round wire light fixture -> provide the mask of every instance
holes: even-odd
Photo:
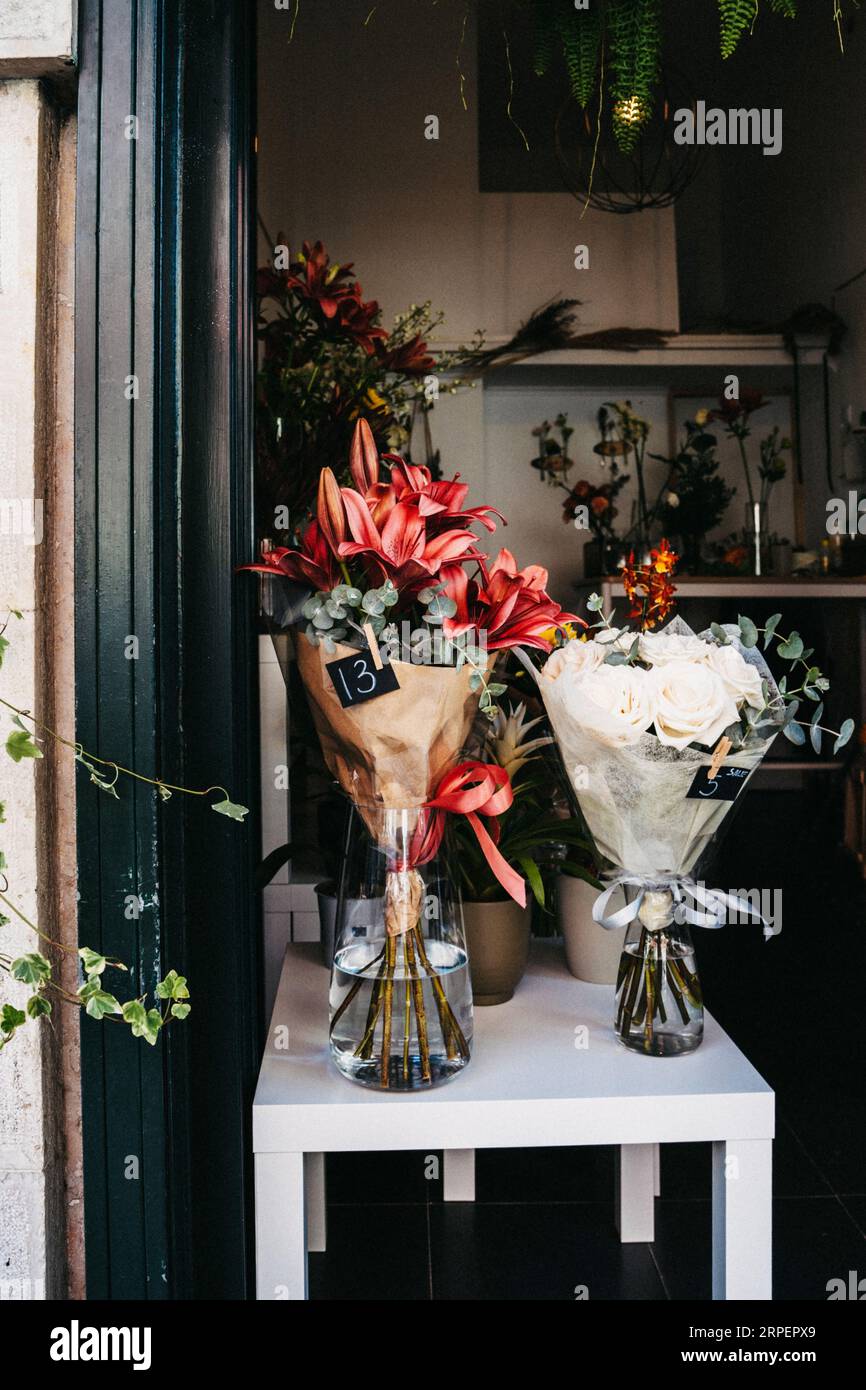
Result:
[[[579,202],[605,212],[625,214],[666,207],[674,203],[700,171],[707,153],[706,146],[677,143],[674,138],[676,114],[685,110],[695,111],[695,98],[688,94],[684,83],[669,73],[663,73],[652,114],[646,124],[643,106],[638,97],[603,104],[599,131],[597,111],[582,108],[572,95],[568,96],[557,114],[555,126],[556,155],[566,187]],[[621,129],[630,119],[644,127],[631,153],[623,153],[614,134],[614,121]]]

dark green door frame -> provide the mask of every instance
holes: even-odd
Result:
[[[253,16],[244,0],[81,0],[76,317],[76,649],[78,736],[87,747],[129,766],[198,788],[219,782],[247,806],[257,804],[255,589],[233,569],[253,553],[252,408]],[[171,966],[189,976],[193,1013],[152,1049],[119,1028],[81,1021],[87,1283],[89,1298],[239,1298],[252,1291],[250,1109],[261,1039],[258,911],[252,879],[257,847],[256,815],[241,826],[211,813],[203,802],[176,797],[162,806],[147,789],[124,788],[119,803],[81,780],[78,796],[80,939],[130,963],[132,992],[147,990]],[[130,659],[130,636],[138,638],[138,656]]]

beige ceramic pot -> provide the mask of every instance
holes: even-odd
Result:
[[[509,899],[505,901],[479,903],[463,901],[463,913],[474,1005],[481,1006],[504,1003],[511,998],[525,971],[529,951],[531,911],[529,904],[525,909]]]
[[[592,983],[615,985],[627,929],[608,930],[595,923],[592,917],[593,904],[598,896],[598,890],[583,880],[561,874],[557,880],[557,908],[560,932],[564,939],[566,959],[570,972],[579,979]],[[625,899],[620,888],[611,898],[607,911],[612,912],[624,905]]]

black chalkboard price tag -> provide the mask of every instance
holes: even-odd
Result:
[[[734,801],[749,776],[749,769],[736,766],[721,766],[713,778],[709,778],[710,767],[703,767],[698,770],[687,792],[687,799],[716,800]]]
[[[326,667],[343,708],[347,708],[373,699],[400,688],[395,671],[391,664],[382,664],[377,668],[370,651],[360,651],[328,663]]]

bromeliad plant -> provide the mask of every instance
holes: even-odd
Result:
[[[516,870],[524,874],[539,908],[545,908],[546,898],[543,872],[554,850],[565,850],[567,861],[558,865],[559,869],[594,881],[584,865],[592,851],[578,818],[557,814],[554,796],[555,784],[540,755],[553,742],[549,734],[531,736],[544,717],[528,718],[524,702],[496,712],[479,752],[483,761],[495,763],[507,772],[513,791],[513,802],[489,824],[500,854]],[[508,896],[493,873],[468,825],[460,818],[453,831],[464,901],[478,902],[504,901]]]
[[[0,931],[11,924],[10,912],[19,919],[48,951],[77,956],[83,981],[73,994],[55,977],[55,966],[41,949],[14,955],[0,948],[0,971],[30,991],[23,1008],[8,1001],[0,1003],[0,1052],[28,1021],[52,1017],[54,999],[82,1008],[90,1018],[128,1025],[132,1034],[154,1046],[163,1028],[172,1020],[184,1020],[191,1012],[187,979],[172,969],[156,985],[152,1001],[144,994],[122,1002],[106,986],[106,971],[128,973],[128,968],[122,961],[85,946],[76,949],[49,936],[21,910],[11,898],[5,853],[0,850]],[[121,779],[127,778],[153,786],[163,802],[176,793],[202,798],[221,792],[221,799],[209,802],[212,810],[235,821],[242,821],[249,810],[231,800],[224,788],[192,789],[149,777],[88,752],[80,743],[70,741],[34,718],[29,712],[0,697],[0,704],[10,713],[12,728],[5,741],[5,754],[15,763],[44,758],[42,744],[49,740],[73,751],[77,763],[88,769],[91,784],[112,798],[119,799],[117,787]],[[11,642],[5,635],[11,618],[21,619],[20,611],[12,610],[0,629],[0,667]],[[0,802],[0,826],[7,822],[6,807]]]

